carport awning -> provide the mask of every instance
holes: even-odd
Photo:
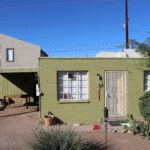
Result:
[[[34,73],[37,73],[38,72],[38,68],[17,68],[15,69],[0,69],[0,73],[32,73],[30,72]]]

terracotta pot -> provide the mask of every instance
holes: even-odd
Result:
[[[48,118],[44,117],[44,122],[45,126],[51,126],[53,123],[53,119],[48,117],[46,117]]]

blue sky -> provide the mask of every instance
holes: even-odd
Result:
[[[125,0],[0,0],[0,16],[1,20],[0,27],[0,32],[20,39],[40,46],[48,53],[50,57],[94,57],[98,52],[103,51],[118,51],[123,49],[125,45],[125,34],[123,26],[125,22]],[[150,37],[150,17],[149,12],[150,0],[129,0],[129,39],[135,39],[140,42],[144,41],[148,37]]]

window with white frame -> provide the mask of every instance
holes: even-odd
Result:
[[[87,100],[88,98],[88,73],[87,71],[71,72],[65,71],[61,71],[59,72],[58,73],[58,96],[59,100],[66,100],[64,99],[71,100]]]
[[[10,62],[14,61],[14,49],[12,48],[7,48],[6,51],[6,60]]]
[[[144,85],[145,91],[150,91],[150,71],[145,71],[144,76]]]

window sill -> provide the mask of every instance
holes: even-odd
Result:
[[[72,103],[90,103],[90,100],[58,100],[59,104]]]
[[[11,61],[7,60],[6,62],[15,62],[13,60]]]

